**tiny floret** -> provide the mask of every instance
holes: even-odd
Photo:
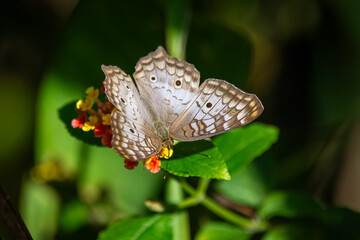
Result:
[[[152,173],[156,173],[160,171],[161,162],[158,158],[158,156],[153,156],[155,157],[152,157],[146,160],[145,161],[146,168]]]
[[[169,159],[173,154],[173,149],[169,149],[165,147],[163,147],[162,150],[158,155],[159,158]]]
[[[90,100],[94,100],[98,98],[99,94],[99,89],[94,89],[94,87],[90,86],[92,87],[87,88],[86,91],[87,96],[86,98]]]
[[[105,125],[110,125],[111,114],[106,114],[102,116],[102,124]]]

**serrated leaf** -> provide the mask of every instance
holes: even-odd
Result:
[[[226,240],[231,240],[235,239],[240,240],[245,240],[250,239],[251,235],[250,233],[246,232],[243,230],[230,224],[222,222],[209,222],[201,228],[197,235],[196,234],[195,240],[219,240],[217,239]]]
[[[115,223],[105,230],[99,234],[98,240],[125,240],[129,239],[144,240],[151,240],[155,239],[160,240],[165,240],[172,239],[173,235],[172,228],[173,223],[172,220],[172,215],[168,214],[158,214],[154,215],[145,217],[133,218],[128,218],[121,221]]]
[[[73,119],[78,117],[78,111],[75,110],[76,102],[76,101],[69,103],[64,106],[58,111],[59,115],[59,117],[62,121],[65,124],[66,128],[70,134],[79,140],[83,141],[85,143],[92,145],[103,146],[101,142],[101,138],[96,138],[94,137],[94,133],[95,132],[91,131],[86,132],[79,128],[73,128],[71,125],[72,118]]]
[[[191,142],[184,142],[174,145],[174,155],[167,163],[164,162],[161,167],[171,173],[175,175],[185,177],[194,176],[206,178],[216,178],[229,180],[230,176],[225,163],[221,154],[218,150],[215,145],[208,141],[202,140],[203,141]]]
[[[277,141],[279,132],[277,128],[273,126],[259,123],[253,123],[253,124],[227,132],[213,139],[213,143],[217,146],[219,150],[222,154],[227,165],[230,173],[234,173],[238,171],[246,166],[254,159],[270,148],[271,145]]]
[[[268,219],[272,217],[277,216],[291,218],[297,218],[301,217],[312,218],[320,218],[324,211],[322,207],[310,196],[303,193],[297,192],[274,192],[267,197],[264,202],[261,208],[259,209],[258,214],[261,218]]]

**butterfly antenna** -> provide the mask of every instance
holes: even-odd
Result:
[[[209,158],[211,158],[211,156],[209,155],[204,154],[200,153],[197,154],[199,154]]]
[[[169,160],[167,158],[166,163],[167,161],[166,169],[164,173],[164,177],[162,178],[166,179],[166,174],[168,166],[168,164]]]

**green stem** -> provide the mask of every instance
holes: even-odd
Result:
[[[188,34],[188,29],[190,24],[190,20],[191,12],[189,8],[187,0],[172,0],[168,2],[167,16],[166,27],[165,29],[167,49],[171,56],[181,59],[185,59],[185,51]]]
[[[188,212],[184,210],[173,213],[173,229],[174,235],[173,239],[176,240],[189,240],[190,238],[190,232],[189,221]],[[172,178],[169,178],[168,182],[167,182],[165,194],[166,203],[170,205],[175,205],[182,201],[184,196],[184,195],[183,191],[179,182]]]
[[[218,204],[210,198],[206,196],[204,196],[201,202],[197,202],[202,204],[214,213],[221,217],[222,218],[230,222],[243,228],[245,228],[251,231],[262,231],[266,229],[267,228],[267,224],[266,222],[262,222],[258,220],[249,219],[235,213],[225,208]],[[186,192],[192,196],[196,196],[198,193],[198,191],[194,189],[191,185],[184,181],[180,181],[180,183],[185,192]]]
[[[201,203],[206,196],[206,192],[209,184],[211,180],[209,179],[201,178],[199,181],[198,187],[194,194],[188,198],[185,199],[181,202],[178,205],[179,208],[187,208],[198,204]]]
[[[168,2],[166,25],[165,29],[167,49],[170,55],[177,58],[184,59],[185,57],[185,50],[187,38],[188,29],[190,17],[189,18],[190,12],[186,1],[182,0],[172,0]],[[183,210],[173,214],[173,222],[174,238],[172,239],[179,240],[186,240],[190,239],[190,235],[189,218],[187,210]],[[183,191],[181,186],[177,180],[170,178],[167,185],[166,192],[166,196],[167,204],[178,205],[183,199]]]

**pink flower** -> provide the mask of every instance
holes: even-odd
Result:
[[[85,112],[81,111],[79,111],[79,115],[77,119],[73,119],[71,123],[72,127],[75,128],[82,128],[87,119],[87,116]]]

